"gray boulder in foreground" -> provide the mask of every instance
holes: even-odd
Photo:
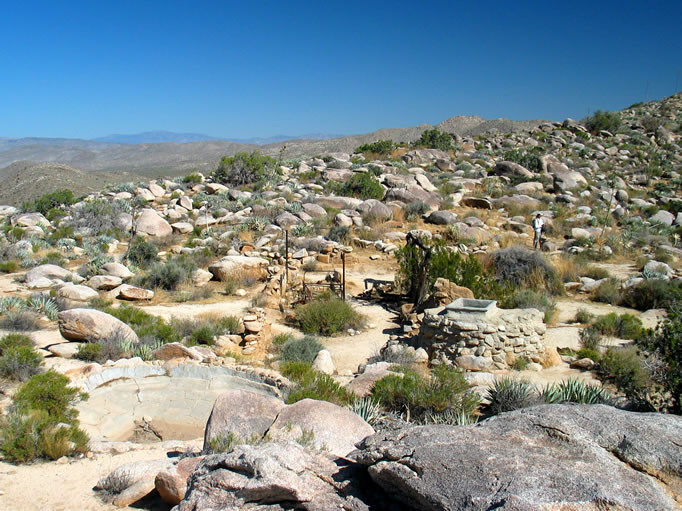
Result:
[[[651,413],[643,414],[623,411],[604,405],[546,405],[503,414],[473,426],[416,426],[397,432],[381,432],[365,439],[351,456],[367,467],[371,478],[391,496],[413,509],[426,510],[591,510],[617,510],[658,511],[679,509],[671,495],[682,496],[680,483],[682,472],[682,417]]]

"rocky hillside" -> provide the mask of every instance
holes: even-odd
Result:
[[[435,133],[418,148],[402,144],[364,153],[336,151],[274,164],[264,159],[236,160],[218,172],[126,182],[77,196],[62,190],[17,207],[0,205],[0,410],[1,463],[56,459],[68,479],[69,467],[94,463],[115,469],[107,476],[91,469],[62,487],[108,499],[120,507],[161,499],[180,510],[221,509],[484,509],[669,510],[682,503],[680,437],[682,402],[679,353],[673,349],[681,327],[682,279],[682,94],[612,114],[599,113],[585,121],[541,122],[514,132],[477,134],[484,122],[474,117],[447,121],[461,135]],[[3,468],[2,506],[21,510],[26,494],[48,492],[33,467]],[[151,442],[164,452],[163,458],[114,468],[117,453],[134,451]],[[12,165],[12,176],[35,173],[12,190],[38,188],[49,167]],[[60,188],[82,185],[86,172],[59,165]],[[39,398],[56,390],[66,397],[55,411]],[[533,221],[539,217],[545,226],[534,247]],[[85,498],[80,508],[108,509]],[[62,506],[41,496],[45,509]],[[401,141],[401,134],[388,131],[381,136]]]
[[[231,155],[240,151],[251,151],[256,149],[273,156],[278,155],[284,143],[288,146],[284,156],[288,159],[306,157],[331,152],[351,152],[359,145],[385,138],[401,141],[411,142],[419,138],[422,132],[434,126],[426,125],[409,128],[386,129],[367,134],[321,140],[299,138],[287,141],[263,145],[257,145],[215,140],[189,143],[127,144],[109,144],[102,142],[62,139],[0,139],[0,167],[22,160],[38,162],[46,161],[63,163],[87,171],[104,171],[108,172],[131,171],[153,177],[164,175],[174,176],[193,171],[205,172],[213,169],[222,156]],[[539,125],[540,121],[510,121],[505,119],[489,120],[471,116],[461,116],[450,118],[437,126],[456,135],[471,135],[498,131],[503,132],[523,130]]]

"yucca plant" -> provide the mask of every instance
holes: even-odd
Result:
[[[496,380],[494,384],[488,390],[487,398],[490,402],[488,409],[493,415],[535,405],[540,402],[534,385],[524,379],[519,379],[508,377],[504,377]]]
[[[383,415],[380,403],[376,400],[369,396],[364,398],[356,399],[346,407],[358,415],[364,420],[371,425],[375,424]]]
[[[26,302],[22,298],[14,296],[7,297],[0,297],[0,315],[8,312],[17,312],[26,309]]]
[[[612,404],[615,398],[601,387],[584,382],[574,378],[572,378],[556,384],[549,385],[543,389],[540,395],[543,401],[547,403],[566,403],[589,404]]]
[[[57,320],[59,309],[54,299],[50,297],[41,294],[37,294],[30,297],[26,302],[28,307],[37,312],[43,314],[48,317],[49,320],[53,321]]]

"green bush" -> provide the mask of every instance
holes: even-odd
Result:
[[[284,344],[289,341],[294,339],[293,335],[289,333],[280,333],[272,337],[272,344],[276,346],[280,346]]]
[[[0,376],[17,381],[25,381],[34,375],[40,373],[43,360],[41,355],[33,350],[33,348],[28,346],[20,346],[16,347],[11,347],[3,350],[0,359]]]
[[[19,268],[19,264],[15,261],[2,261],[4,262],[0,262],[0,272],[7,273],[15,273]]]
[[[80,390],[68,386],[70,380],[64,375],[51,370],[44,373],[35,375],[20,387],[14,397],[14,404],[18,413],[28,413],[32,411],[41,411],[47,414],[51,423],[56,424],[62,422],[72,424],[79,413],[72,407],[81,396]]]
[[[218,183],[237,186],[254,183],[259,180],[264,178],[269,174],[274,172],[276,161],[272,157],[263,155],[258,151],[254,151],[250,153],[244,152],[239,152],[231,157],[223,157],[218,167],[211,175],[212,179]]]
[[[586,324],[591,323],[595,319],[595,315],[591,313],[587,310],[581,307],[576,314],[575,323]]]
[[[555,306],[551,299],[546,295],[529,289],[525,289],[515,292],[509,300],[508,305],[511,308],[522,308],[520,309],[534,308],[542,312],[546,312]]]
[[[583,276],[597,280],[606,279],[610,277],[609,271],[604,268],[592,265],[589,265],[580,272],[581,276]]]
[[[298,362],[312,363],[320,350],[324,348],[322,344],[314,337],[310,336],[306,336],[301,339],[293,339],[286,342],[281,346],[280,353],[280,360],[285,363]]]
[[[488,388],[487,394],[487,398],[490,402],[487,406],[488,413],[494,415],[518,409],[533,406],[541,403],[534,386],[526,380],[506,377],[496,379],[494,384]]]
[[[135,239],[130,246],[127,253],[127,259],[132,263],[139,267],[144,269],[153,263],[157,262],[159,260],[158,255],[158,248],[153,244],[146,241],[141,238],[135,238]]]
[[[147,274],[141,280],[142,285],[149,288],[159,288],[171,291],[175,290],[182,284],[190,279],[197,267],[193,260],[187,257],[180,256],[162,263],[157,263],[152,266]]]
[[[385,193],[384,187],[380,184],[378,180],[370,174],[366,172],[354,173],[341,187],[341,195],[365,199],[375,199],[380,200],[384,197]]]
[[[628,288],[624,291],[622,296],[621,305],[643,311],[658,308],[669,308],[675,304],[682,302],[682,283],[674,281],[670,281],[659,279],[652,279],[650,280],[644,280]]]
[[[614,278],[608,278],[592,291],[592,298],[594,301],[616,305],[621,302],[621,284],[619,280]]]
[[[344,331],[349,328],[361,328],[364,324],[364,317],[355,311],[349,304],[337,297],[329,295],[321,295],[313,301],[303,305],[297,306],[295,310],[295,321],[304,333],[309,334],[318,334],[327,336],[336,334]]]
[[[599,365],[599,372],[602,377],[607,379],[611,382],[630,399],[640,404],[645,403],[647,391],[653,384],[650,373],[645,366],[645,360],[639,353],[637,347],[633,346],[625,346],[623,347],[609,347],[603,355]]]
[[[8,334],[1,339],[0,340],[0,355],[4,354],[5,350],[22,347],[26,347],[33,348],[33,342],[31,338],[23,334],[16,334]]]
[[[671,307],[665,320],[658,325],[654,331],[650,332],[644,337],[638,340],[638,344],[662,362],[661,381],[665,389],[672,394],[674,411],[678,414],[682,412],[682,310],[679,303]]]
[[[412,144],[416,147],[432,148],[446,151],[454,149],[453,137],[448,133],[443,132],[436,128],[428,130],[425,130],[417,141]]]
[[[529,150],[510,150],[504,153],[502,157],[504,161],[509,161],[514,162],[534,172],[540,172],[542,168],[540,157],[542,156],[543,150],[540,146]]]
[[[200,174],[196,173],[192,173],[183,177],[182,182],[188,184],[198,184],[202,182],[202,177]]]
[[[296,381],[296,385],[289,393],[286,400],[287,404],[292,404],[303,399],[312,399],[331,402],[341,406],[347,405],[353,401],[353,395],[330,376],[310,369],[306,371],[303,366],[299,366],[294,374],[292,367],[286,372]]]
[[[456,369],[444,366],[436,366],[428,378],[410,369],[402,368],[402,375],[388,375],[376,382],[372,391],[372,395],[385,408],[396,413],[406,413],[407,420],[423,421],[432,420],[441,414],[454,413],[470,417],[474,416],[479,403],[479,398],[469,391],[469,385],[463,375]]]
[[[213,329],[207,326],[203,326],[194,331],[189,338],[189,345],[195,345],[199,344],[206,345],[213,345],[215,342]]]
[[[87,361],[96,362],[106,362],[106,359],[103,360],[101,356],[102,352],[102,344],[98,342],[90,342],[86,343],[83,343],[79,345],[76,352],[72,357],[79,360]],[[107,357],[107,359],[117,360],[121,357],[113,358]]]
[[[177,342],[181,339],[178,332],[162,318],[147,313],[139,308],[129,305],[121,305],[119,308],[107,307],[100,308],[105,312],[114,316],[130,326],[135,331],[139,338],[146,337],[152,337],[164,343]]]
[[[407,221],[412,221],[426,214],[431,208],[428,204],[422,201],[418,201],[407,204],[404,209],[404,214]]]
[[[584,120],[584,125],[591,133],[595,134],[603,130],[614,133],[619,129],[621,122],[620,116],[617,112],[612,112],[597,110],[592,116],[588,117]]]
[[[88,437],[78,426],[77,419],[78,411],[72,407],[78,399],[87,397],[76,389],[68,386],[69,381],[67,377],[52,370],[32,377],[20,387],[13,399],[13,404],[8,415],[2,418],[0,425],[0,450],[6,460],[14,462],[26,462],[41,456],[45,456],[54,459],[77,452],[83,452],[87,449]]]
[[[45,194],[31,202],[27,202],[23,204],[22,209],[26,211],[35,211],[45,215],[51,210],[55,208],[60,208],[64,206],[69,206],[77,202],[71,190],[65,189]]]
[[[598,364],[601,360],[601,354],[598,350],[589,348],[582,347],[577,353],[577,356],[579,359],[588,358],[592,360]]]
[[[601,334],[616,337],[623,339],[637,339],[642,333],[642,323],[640,319],[630,314],[625,314],[619,315],[614,312],[598,318],[593,327],[598,330]]]
[[[376,142],[364,144],[357,147],[354,152],[357,153],[372,153],[385,155],[391,153],[397,146],[392,140],[388,139],[389,140],[380,140]]]

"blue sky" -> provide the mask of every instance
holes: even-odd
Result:
[[[30,2],[4,2],[0,18],[0,136],[98,137],[112,133],[134,133],[159,129],[242,138],[280,134],[326,133],[349,134],[438,122],[455,115],[479,115],[486,118],[537,119],[581,118],[597,109],[615,110],[646,99],[659,99],[682,89],[682,1],[501,2],[383,1],[146,1]]]

